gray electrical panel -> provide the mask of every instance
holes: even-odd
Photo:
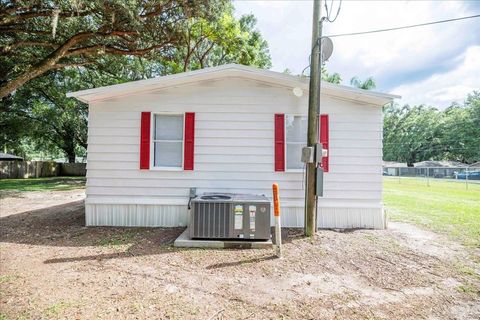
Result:
[[[316,144],[316,148],[315,149],[316,153],[315,158],[317,163],[321,163],[323,158],[324,157],[328,156],[328,151],[325,149],[323,149],[323,145],[320,143],[318,144]]]
[[[315,195],[318,197],[323,197],[323,183],[324,171],[322,167],[317,167],[316,170],[316,191]]]
[[[196,197],[191,200],[190,222],[189,227],[190,238],[207,239],[226,239],[265,240],[270,239],[270,202],[268,198],[262,195],[218,193],[206,193]]]
[[[304,147],[302,148],[301,161],[304,163],[313,163],[314,161],[314,148],[312,147]]]

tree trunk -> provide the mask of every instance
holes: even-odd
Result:
[[[75,163],[76,161],[76,156],[74,151],[73,153],[71,153],[67,155],[68,159],[68,162],[71,163]]]
[[[62,129],[64,129],[66,134],[62,136],[63,142],[63,148],[62,148],[68,159],[69,164],[70,163],[75,163],[76,158],[75,147],[76,143],[74,142],[76,141],[75,136],[73,133],[73,129],[71,126],[67,125]]]

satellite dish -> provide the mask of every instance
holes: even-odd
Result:
[[[321,62],[329,61],[328,60],[331,56],[333,52],[333,44],[332,40],[328,37],[322,37],[321,40]]]

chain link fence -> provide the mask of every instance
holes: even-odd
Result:
[[[427,185],[432,181],[448,181],[461,183],[465,184],[465,188],[468,188],[469,184],[480,184],[480,168],[458,167],[391,167],[385,166],[383,169],[383,175],[389,177],[395,177],[399,179],[400,184],[403,178],[410,178],[423,179]]]

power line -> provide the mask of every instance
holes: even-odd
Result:
[[[325,0],[325,4],[326,16],[321,19],[323,19],[331,23],[333,23],[338,17],[341,9],[342,1],[342,0],[339,1],[339,5],[336,13],[335,18],[331,19],[331,11],[333,7],[333,4],[334,0],[331,0],[330,9],[330,11],[327,4],[327,1],[329,0]]]
[[[342,3],[343,0],[339,0],[339,5],[336,13],[335,18],[331,19],[331,12],[333,5],[334,0],[331,0],[330,7],[331,7],[329,10],[327,3],[328,0],[325,0],[325,4],[324,4],[326,12],[326,16],[325,16],[320,19],[320,23],[324,22],[322,21],[327,21],[331,23],[335,22],[335,21],[338,17],[341,9]],[[303,75],[305,71],[306,70],[310,67],[310,63],[302,70],[301,75]],[[314,48],[318,45],[320,45],[320,40],[315,43],[315,44],[312,48],[311,52],[313,52]],[[308,58],[309,62],[311,58],[311,53]]]
[[[411,28],[424,26],[437,24],[456,21],[468,19],[476,18],[480,17],[480,14],[476,15],[463,17],[437,21],[419,24],[398,27],[383,29],[373,30],[361,32],[348,33],[329,35],[327,36],[331,38],[334,37],[351,36],[367,34],[383,32]]]

